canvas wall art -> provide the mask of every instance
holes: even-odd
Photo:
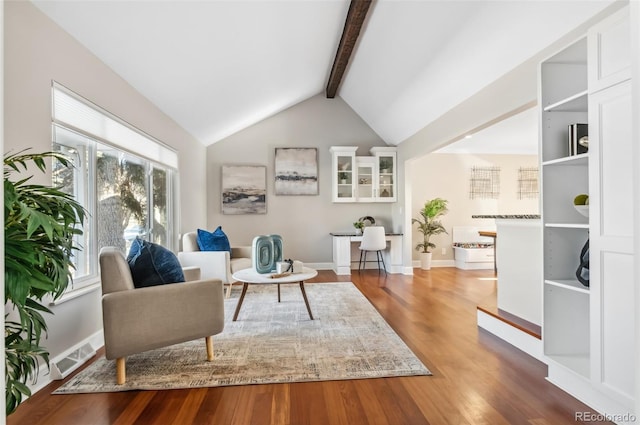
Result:
[[[266,166],[242,165],[222,165],[222,214],[266,214]]]
[[[276,195],[318,195],[318,171],[317,148],[276,148],[275,153],[275,191]]]

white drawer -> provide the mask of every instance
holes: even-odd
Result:
[[[454,251],[455,259],[460,261],[469,263],[482,262],[493,262],[494,256],[494,251],[493,247],[489,248],[468,248],[454,247]]]

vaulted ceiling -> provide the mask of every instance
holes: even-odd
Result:
[[[205,145],[209,145],[319,93],[324,93],[349,8],[348,0],[79,1],[35,0],[34,4],[152,102]],[[337,94],[388,144],[398,144],[464,100],[500,77],[609,5],[613,1],[552,1],[530,0],[493,1],[409,0],[379,0],[372,3]]]

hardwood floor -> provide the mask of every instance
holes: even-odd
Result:
[[[67,395],[50,395],[62,382],[53,382],[24,403],[7,420],[7,424],[55,425],[92,424],[340,424],[348,425],[369,424],[528,424],[542,425],[575,424],[575,412],[592,411],[545,380],[546,366],[476,326],[476,306],[496,290],[492,271],[465,271],[452,268],[435,268],[430,271],[415,270],[415,276],[386,275],[370,270],[345,277],[324,270],[311,282],[353,281],[434,375],[428,376],[303,383],[259,385],[167,391],[138,391],[118,393]]]

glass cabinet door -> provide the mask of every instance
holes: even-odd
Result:
[[[378,165],[378,192],[377,194],[378,198],[395,198],[395,183],[394,179],[395,173],[395,155],[380,155],[377,157]]]
[[[354,192],[353,188],[354,182],[354,156],[339,156],[337,158],[337,170],[334,171],[337,173],[337,198],[352,198]]]
[[[374,158],[368,157],[356,157],[357,180],[356,189],[356,197],[358,201],[365,202],[370,202],[374,201],[375,195],[375,176],[374,172],[375,168],[375,163]]]

